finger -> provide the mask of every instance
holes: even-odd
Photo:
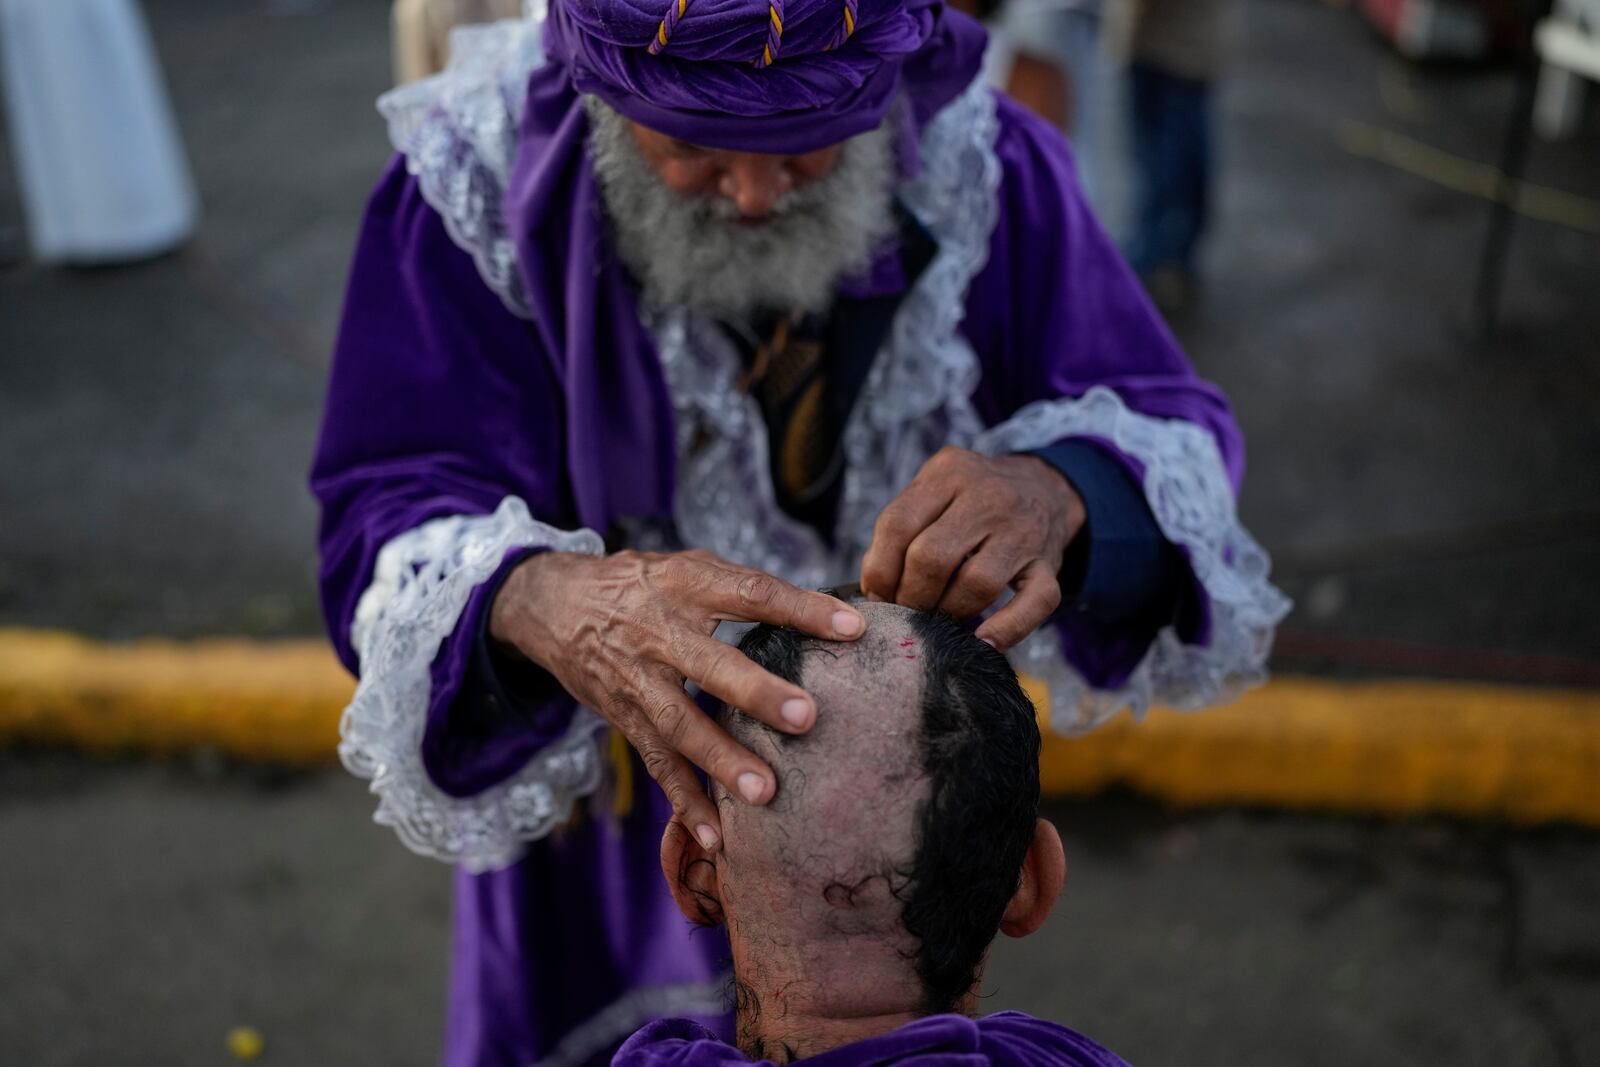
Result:
[[[1026,566],[1013,583],[1017,595],[978,628],[975,635],[1004,651],[1013,647],[1027,637],[1055,612],[1061,602],[1061,592],[1056,573],[1043,560],[1035,560]]]
[[[716,640],[695,637],[675,657],[674,666],[707,693],[772,727],[790,733],[804,733],[814,722],[816,713],[814,700],[799,686],[785,681],[761,668],[733,646]]]
[[[875,523],[872,538],[862,562],[860,585],[864,592],[891,602],[895,601],[902,581],[907,549],[921,533],[940,518],[954,498],[952,490],[944,484],[918,478],[883,509]]]
[[[687,760],[667,745],[661,737],[647,729],[628,736],[647,771],[665,795],[673,811],[673,818],[692,833],[709,852],[720,847],[722,837],[718,812]]]
[[[1019,577],[1019,561],[1017,554],[1001,546],[996,538],[991,537],[983,542],[975,553],[962,564],[937,604],[937,609],[959,620],[971,619],[993,605],[1013,579]]]
[[[958,569],[984,541],[985,527],[993,525],[993,517],[977,514],[957,504],[945,512],[941,518],[916,537],[906,551],[904,568],[895,600],[900,604],[922,610],[930,610],[940,602]]]
[[[737,742],[684,693],[680,686],[662,683],[653,686],[641,698],[653,731],[670,750],[697,766],[736,796],[752,804],[765,804],[775,792],[773,772],[765,763]]]
[[[707,795],[704,785],[691,766],[653,723],[642,698],[639,702],[619,696],[608,702],[604,715],[628,740],[639,754],[647,771],[666,795],[675,817],[709,849],[716,848],[721,836],[720,823],[715,804]],[[674,686],[664,685],[669,691]]]
[[[687,578],[713,617],[726,620],[766,623],[796,629],[813,636],[829,640],[854,640],[865,630],[865,621],[861,614],[843,601],[828,594],[802,589],[766,573],[725,563],[720,563],[708,573],[703,567]]]

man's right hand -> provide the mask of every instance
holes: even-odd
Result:
[[[491,609],[490,636],[515,649],[551,673],[573,697],[602,716],[626,736],[668,798],[676,818],[710,850],[721,844],[717,811],[690,767],[692,763],[749,803],[766,804],[775,791],[773,771],[708,717],[684,691],[685,680],[780,731],[803,734],[815,722],[815,703],[804,690],[759,668],[735,648],[712,637],[719,621],[763,622],[790,627],[826,640],[854,640],[866,626],[860,613],[832,596],[805,590],[699,550],[666,554],[623,552],[603,557],[553,552],[540,553],[517,566],[503,583]]]

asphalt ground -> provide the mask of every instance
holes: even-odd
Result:
[[[1310,0],[1247,0],[1245,41],[1221,98],[1222,188],[1201,305],[1175,324],[1201,370],[1230,391],[1252,448],[1242,512],[1300,605],[1278,644],[1283,666],[1343,676],[1397,675],[1594,686],[1600,675],[1600,501],[1592,466],[1600,433],[1600,237],[1575,226],[1523,219],[1511,247],[1501,332],[1476,335],[1469,299],[1488,203],[1458,189],[1461,166],[1495,160],[1512,93],[1507,72],[1410,66],[1392,58],[1347,9]],[[303,488],[348,257],[362,202],[388,151],[370,100],[388,83],[387,4],[379,0],[145,0],[207,209],[200,237],[182,252],[133,269],[59,270],[23,263],[0,269],[0,625],[62,628],[99,637],[315,634],[313,510]],[[1079,1027],[1141,1064],[1583,1064],[1599,1062],[1600,838],[1573,830],[1521,831],[1486,823],[1356,821],[1242,811],[1189,816],[1117,796],[1053,807],[1074,867],[1064,910],[1035,940],[997,948],[989,1007],[1023,1007]],[[204,754],[181,762],[107,763],[33,749],[0,758],[0,1064],[219,1063],[230,1026],[259,1026],[274,1063],[432,1063],[437,1047],[444,972],[448,877],[367,823],[369,798],[339,773],[250,769]],[[1600,193],[1594,114],[1582,140],[1533,147],[1528,178],[1591,205]],[[21,214],[0,138],[0,246]],[[1114,218],[1125,186],[1114,164],[1102,187]]]
[[[1021,1008],[1068,1023],[1141,1065],[1569,1067],[1600,1062],[1600,912],[1600,837],[1571,831],[1512,832],[1476,823],[1352,821],[1244,811],[1182,816],[1127,797],[1047,805],[1068,849],[1069,883],[1058,911],[1038,935],[996,946],[984,1009]],[[35,1067],[226,1064],[226,1033],[250,1025],[265,1037],[264,1065],[431,1065],[440,1045],[449,890],[447,868],[406,854],[387,829],[369,824],[370,798],[341,772],[275,772],[204,757],[164,763],[97,763],[70,756],[0,754],[0,1048],[0,1062]]]

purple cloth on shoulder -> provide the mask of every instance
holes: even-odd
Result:
[[[882,1035],[794,1062],[795,1067],[1050,1067],[1128,1067],[1125,1061],[1074,1030],[1018,1012],[1000,1012],[976,1020],[955,1014],[926,1017]],[[771,1060],[753,1061],[703,1027],[688,1020],[668,1019],[649,1024],[630,1038],[612,1059],[612,1067],[769,1067]]]

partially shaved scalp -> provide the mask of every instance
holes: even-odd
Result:
[[[865,1013],[885,1008],[874,999],[904,998],[906,990],[921,990],[917,1006],[927,1014],[953,1010],[976,984],[979,965],[1018,881],[1036,815],[1038,734],[1032,708],[1003,657],[949,619],[892,605],[857,603],[868,625],[857,642],[826,642],[766,625],[749,632],[739,647],[757,664],[808,689],[818,703],[816,724],[805,735],[783,735],[730,708],[723,722],[732,735],[771,765],[777,777],[776,797],[765,807],[746,806],[716,787],[725,845],[717,860],[723,907],[744,991],[791,987],[812,1006]],[[782,1007],[741,1004],[741,1012]]]
[[[827,982],[837,962],[852,957],[854,966],[872,968],[876,986],[892,994],[915,985],[915,939],[904,929],[902,900],[916,850],[916,813],[930,791],[919,757],[923,671],[908,610],[860,603],[868,627],[858,642],[824,642],[773,628],[758,628],[741,647],[758,662],[805,687],[817,701],[817,721],[805,735],[783,735],[736,711],[727,712],[726,726],[734,736],[774,768],[777,792],[766,807],[752,807],[716,791],[726,841],[720,862],[729,935],[744,942],[744,957],[759,968],[764,960]],[[746,986],[770,987],[753,975],[740,975]],[[829,983],[854,998],[856,983]],[[828,993],[822,987],[803,991],[809,1000]]]

